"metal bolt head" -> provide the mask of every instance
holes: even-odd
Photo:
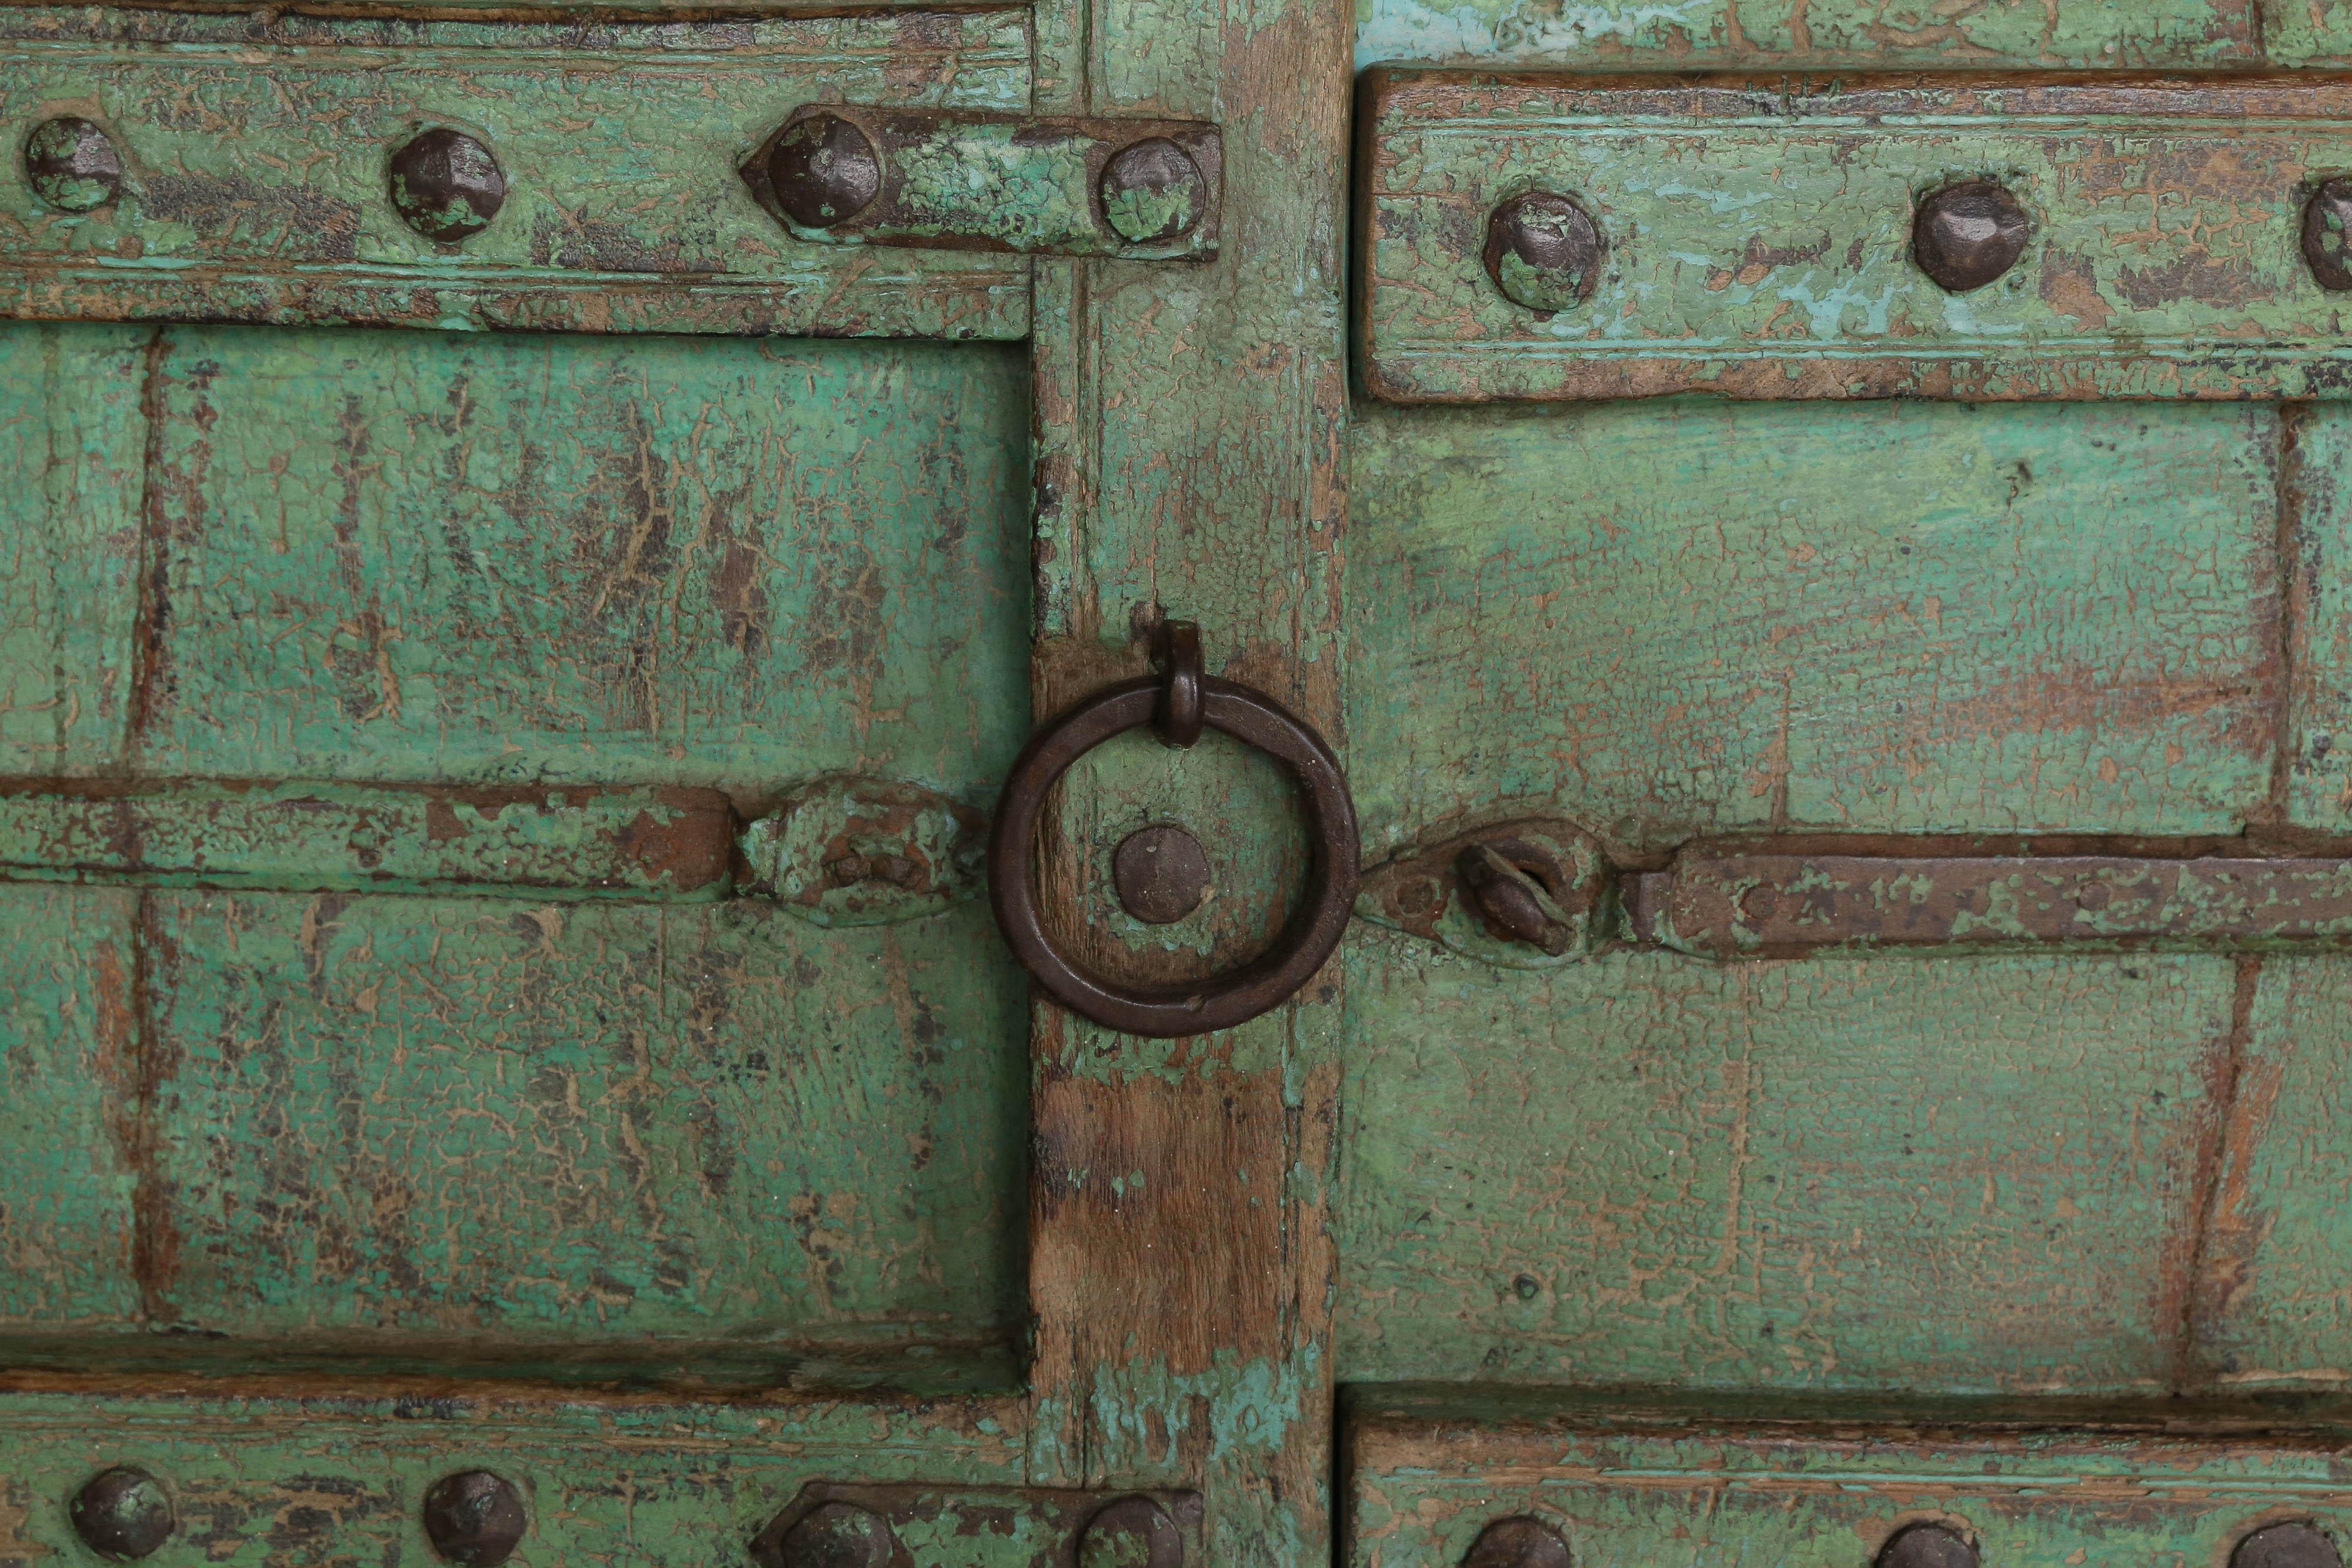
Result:
[[[472,136],[448,128],[433,128],[417,134],[394,153],[388,165],[391,199],[405,222],[420,235],[441,243],[457,243],[485,229],[501,208],[507,189],[502,172],[489,149]]]
[[[47,205],[68,213],[86,213],[111,202],[119,193],[122,168],[118,152],[101,129],[89,120],[76,117],[60,117],[44,120],[35,127],[26,141],[22,157],[26,176],[38,198]]]
[[[1875,1559],[1875,1568],[1977,1568],[1978,1555],[1975,1547],[1957,1531],[1936,1523],[1918,1523],[1901,1529],[1883,1545]]]
[[[1210,867],[1204,850],[1195,836],[1173,825],[1154,825],[1128,835],[1113,853],[1113,880],[1121,906],[1134,918],[1153,925],[1171,924],[1185,917],[1200,906],[1210,887]]]
[[[156,1479],[141,1469],[118,1466],[91,1478],[78,1491],[69,1503],[70,1521],[81,1540],[102,1557],[113,1562],[129,1562],[144,1558],[158,1550],[173,1532],[176,1522],[171,1500]]]
[[[1171,140],[1152,137],[1125,147],[1108,161],[1099,181],[1099,195],[1106,222],[1126,243],[1140,245],[1164,241],[1184,235],[1200,222],[1207,204],[1207,183],[1192,157]]]
[[[768,157],[767,174],[774,198],[792,221],[807,228],[827,229],[852,218],[871,204],[880,190],[881,170],[876,149],[862,130],[839,115],[820,111],[792,123],[776,138]]]
[[[1578,203],[1567,196],[1535,191],[1504,202],[1490,214],[1483,257],[1488,274],[1503,295],[1527,308],[1548,314],[1569,309],[1589,298],[1597,287],[1605,245],[1597,225]]]
[[[1156,1501],[1145,1497],[1132,1496],[1111,1500],[1092,1516],[1079,1540],[1076,1568],[1181,1568],[1184,1559],[1183,1540],[1172,1519]]]
[[[1913,254],[1916,265],[1939,287],[1952,293],[1966,293],[1982,287],[2007,273],[2021,256],[2032,227],[2031,217],[2016,198],[1996,182],[1976,179],[1948,185],[1922,199],[1914,216]]]
[[[2308,198],[2303,213],[2302,252],[2314,278],[2325,289],[2336,291],[2352,289],[2352,247],[2347,246],[2347,237],[2352,235],[2352,179],[2337,179],[2326,181]]]
[[[2231,1556],[2231,1568],[2341,1568],[2342,1557],[2331,1539],[2313,1524],[2304,1521],[2288,1521],[2267,1526],[2250,1532],[2238,1542]]]
[[[1566,1543],[1558,1531],[1542,1521],[1528,1516],[1516,1516],[1488,1523],[1464,1558],[1461,1568],[1570,1568],[1571,1558]]]
[[[443,1477],[429,1489],[423,1502],[423,1522],[434,1549],[442,1559],[469,1568],[493,1568],[508,1560],[528,1530],[528,1518],[518,1490],[505,1479],[488,1470],[467,1470]]]
[[[846,1502],[828,1500],[807,1511],[778,1537],[772,1527],[752,1544],[752,1555],[766,1568],[888,1568],[898,1554],[898,1542],[887,1521],[873,1511]]]

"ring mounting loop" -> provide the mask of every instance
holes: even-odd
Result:
[[[1064,956],[1046,932],[1035,889],[1034,862],[1038,826],[1051,788],[1079,758],[1116,735],[1153,722],[1164,705],[1162,678],[1148,676],[1109,686],[1084,699],[1033,738],[1014,763],[1000,801],[990,843],[991,903],[1001,932],[1025,968],[1058,1002],[1100,1025],[1150,1039],[1200,1034],[1237,1025],[1281,1005],[1315,974],[1336,948],[1349,917],[1359,881],[1358,831],[1353,803],[1338,761],[1312,728],[1264,692],[1196,673],[1201,723],[1268,753],[1287,767],[1298,784],[1315,851],[1304,898],[1272,946],[1240,967],[1197,982],[1155,987],[1124,986],[1090,974]]]
[[[1161,633],[1161,656],[1164,662],[1160,701],[1154,716],[1154,728],[1164,744],[1176,748],[1188,748],[1198,741],[1202,727],[1202,683],[1203,676],[1198,624],[1185,621],[1166,622]]]

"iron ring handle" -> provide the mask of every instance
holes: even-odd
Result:
[[[1313,729],[1274,699],[1248,686],[1213,677],[1199,680],[1202,724],[1268,753],[1287,767],[1299,787],[1316,851],[1304,898],[1269,949],[1238,968],[1191,984],[1150,988],[1118,985],[1088,973],[1065,956],[1046,934],[1034,886],[1034,862],[1038,826],[1050,789],[1085,753],[1122,732],[1151,724],[1164,689],[1161,678],[1147,676],[1109,686],[1082,700],[1032,739],[1013,764],[998,807],[989,850],[990,897],[998,926],[1017,958],[1045,989],[1069,1009],[1108,1028],[1151,1039],[1192,1035],[1232,1027],[1276,1008],[1299,989],[1334,952],[1349,917],[1359,882],[1358,831],[1353,803],[1339,763]]]

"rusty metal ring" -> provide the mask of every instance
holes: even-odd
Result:
[[[1247,686],[1209,676],[1200,681],[1204,725],[1266,752],[1286,765],[1298,783],[1316,852],[1301,904],[1272,946],[1239,968],[1197,982],[1151,988],[1121,986],[1088,974],[1064,956],[1046,934],[1032,874],[1037,831],[1046,797],[1061,776],[1084,754],[1124,731],[1150,724],[1161,699],[1162,680],[1149,675],[1106,688],[1085,699],[1033,738],[1013,766],[999,805],[990,843],[991,901],[997,923],[1012,950],[1040,985],[1063,1005],[1100,1025],[1150,1039],[1198,1034],[1234,1026],[1277,1007],[1307,982],[1334,951],[1349,919],[1358,883],[1358,832],[1354,807],[1339,765],[1315,731],[1268,695]]]

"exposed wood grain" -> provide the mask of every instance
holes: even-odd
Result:
[[[1897,831],[2235,832],[2265,801],[2277,711],[2271,416],[2244,408],[1728,407],[1693,402],[1515,417],[1383,414],[1357,423],[1349,708],[1354,786],[1374,859],[1458,815],[1529,800],[1630,843],[1664,850],[1702,832],[1759,826]]]
[[[454,21],[250,22],[247,16],[0,7],[0,110],[15,124],[69,112],[106,126],[125,164],[121,197],[88,215],[44,208],[13,158],[0,176],[0,311],[19,316],[619,331],[772,332],[1009,340],[1027,330],[1027,265],[1018,258],[937,253],[844,252],[792,239],[735,173],[740,161],[802,102],[822,99],[994,109],[1023,107],[1028,88],[1025,12],[929,13],[705,23],[505,26]],[[411,231],[391,202],[383,162],[420,125],[454,124],[488,145],[505,172],[509,193],[494,222],[459,247]]]
[[[2156,1394],[2170,1390],[2177,1312],[2164,1276],[2198,1225],[2210,1062],[2229,1051],[2235,968],[2226,957],[1767,963],[1729,968],[1669,956],[1620,956],[1545,973],[1497,972],[1384,933],[1357,936],[1349,950],[1350,1053],[1339,1220],[1340,1375],[1349,1381],[1437,1380],[1770,1390]]]
[[[1317,0],[1218,11],[1139,0],[1056,0],[1039,8],[1041,107],[1062,112],[1195,115],[1223,125],[1227,164],[1219,257],[1202,267],[1150,271],[1106,263],[1041,268],[1039,534],[1039,711],[1126,658],[1129,633],[1171,614],[1202,623],[1211,669],[1268,689],[1329,732],[1336,730],[1339,562],[1346,413],[1339,290],[1346,91],[1346,13]],[[1109,1475],[1202,1487],[1211,1561],[1221,1564],[1311,1563],[1327,1556],[1331,1361],[1325,1182],[1337,1079],[1327,1025],[1281,1013],[1208,1040],[1149,1044],[1110,1037],[1040,1009],[1033,1107],[1040,1157],[1032,1195],[1032,1305],[1036,1316],[1033,1476],[1065,1482]],[[1098,952],[1150,973],[1214,961],[1278,899],[1286,805],[1254,764],[1208,747],[1171,766],[1134,747],[1072,773],[1047,883],[1083,925],[1105,928]],[[1141,927],[1118,930],[1096,866],[1117,835],[1143,820],[1181,821],[1215,849],[1227,894],[1167,951]],[[1328,983],[1305,1010],[1329,1018]]]

